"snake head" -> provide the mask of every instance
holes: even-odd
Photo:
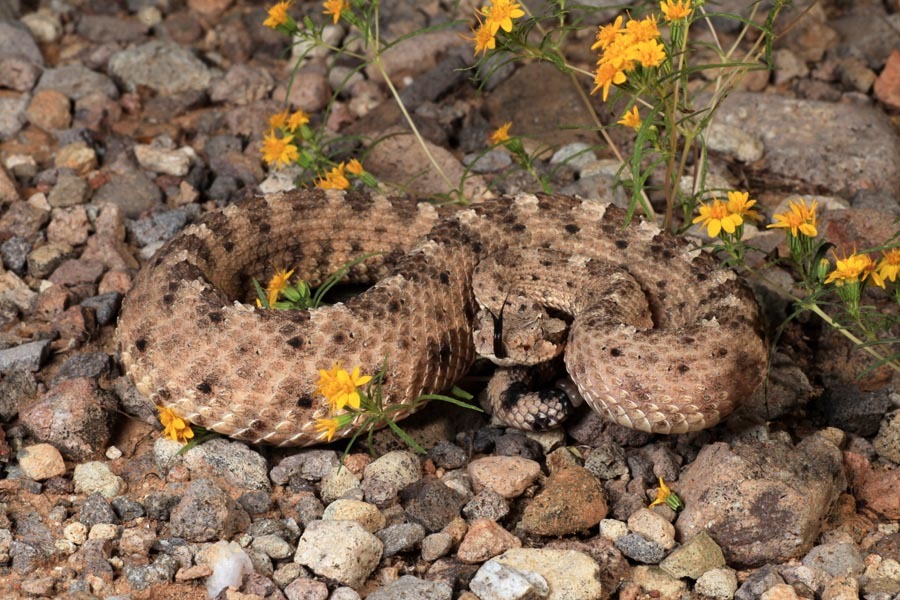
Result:
[[[563,352],[568,331],[568,324],[562,319],[553,316],[541,305],[519,294],[511,293],[497,311],[483,305],[477,314],[474,335],[474,340],[478,354],[501,366],[526,365],[533,365],[551,360]]]

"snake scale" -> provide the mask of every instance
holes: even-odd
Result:
[[[481,260],[515,248],[557,252],[617,266],[632,276],[646,296],[653,327],[621,323],[591,313],[573,323],[565,353],[566,369],[588,404],[628,428],[663,433],[692,431],[715,425],[756,389],[763,377],[768,352],[761,332],[759,308],[745,284],[708,254],[644,221],[625,224],[625,212],[613,206],[563,196],[525,195],[499,198],[440,215],[433,206],[404,199],[358,193],[295,191],[255,199],[208,214],[166,243],[143,267],[123,303],[117,330],[121,358],[128,377],[152,403],[169,407],[194,424],[252,443],[307,446],[321,441],[314,419],[327,416],[327,401],[315,393],[319,369],[329,369],[336,363],[372,374],[386,364],[383,392],[386,403],[406,403],[420,394],[445,391],[468,371],[476,357],[473,333],[478,308],[472,290],[473,273]],[[276,267],[296,268],[296,275],[314,285],[352,259],[377,250],[382,253],[351,269],[348,282],[371,286],[348,301],[308,311],[263,310],[252,305],[252,280]],[[560,270],[558,285],[577,285]]]

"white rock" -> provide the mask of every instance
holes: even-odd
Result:
[[[613,542],[628,534],[628,527],[625,522],[615,519],[602,519],[599,524],[599,532],[602,537]]]
[[[27,27],[34,38],[39,41],[45,43],[51,43],[57,41],[62,36],[63,28],[59,15],[46,8],[42,8],[37,11],[25,15],[21,18],[21,22]]]
[[[110,446],[106,451],[105,456],[111,460],[115,460],[122,457],[123,454],[122,451],[115,446]]]
[[[386,518],[376,506],[366,502],[350,499],[338,499],[331,503],[326,507],[322,516],[322,520],[348,520],[357,522],[365,528],[369,533],[374,533],[385,527],[386,522]]]
[[[162,148],[152,145],[136,144],[134,148],[134,155],[142,167],[151,171],[177,176],[185,176],[189,171],[194,154],[192,149],[185,147],[174,150]]]
[[[721,567],[708,570],[696,580],[694,590],[695,592],[711,598],[725,600],[731,600],[738,586],[737,577],[735,571],[726,567]]]
[[[79,545],[83,544],[87,537],[88,531],[87,526],[80,522],[76,521],[66,525],[63,531],[63,534],[66,540],[74,544]]]
[[[127,488],[123,479],[112,472],[106,463],[93,461],[76,465],[73,476],[76,493],[91,494],[97,492],[108,498],[112,498],[120,494]]]
[[[550,591],[547,581],[539,574],[528,571],[522,571],[490,559],[478,571],[471,581],[469,587],[482,600],[529,600],[546,598]]]
[[[197,564],[206,564],[213,571],[206,581],[207,592],[210,598],[215,598],[224,589],[228,587],[240,588],[244,574],[251,574],[254,570],[253,565],[249,557],[237,543],[233,542],[220,541],[203,550],[202,557],[198,556]]]
[[[733,157],[741,162],[748,163],[754,162],[762,158],[765,149],[762,140],[757,137],[747,133],[743,129],[716,121],[708,129],[707,145],[711,149]]]
[[[332,470],[321,479],[320,490],[321,498],[324,503],[329,503],[334,501],[343,496],[352,489],[359,487],[360,481],[358,477],[346,467],[339,465],[332,467]]]
[[[293,560],[309,568],[318,575],[330,578],[349,587],[358,588],[374,570],[380,561],[384,544],[375,536],[368,532],[356,521],[330,521],[316,520],[309,523],[301,537]]]
[[[600,582],[601,571],[596,561],[584,553],[572,550],[513,548],[492,559],[495,561],[518,570],[538,573],[546,580],[550,590],[547,600],[592,600],[605,597],[607,591],[603,590]]]
[[[628,526],[631,531],[640,535],[647,539],[652,541],[667,550],[673,548],[675,544],[675,529],[673,525],[663,517],[655,512],[645,508],[637,511],[630,516],[628,520]]]
[[[550,164],[566,163],[577,170],[597,160],[596,156],[592,149],[592,146],[583,142],[575,142],[566,145],[558,149],[552,156],[550,160]]]
[[[112,540],[118,538],[118,528],[116,525],[107,523],[97,523],[91,527],[88,535],[88,539],[93,540]]]

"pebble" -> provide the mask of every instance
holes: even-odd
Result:
[[[649,540],[654,542],[666,550],[672,549],[675,545],[675,530],[673,525],[661,515],[648,509],[641,509],[630,516],[627,522],[628,527],[631,531],[640,535]]]
[[[385,454],[372,462],[365,467],[360,487],[364,492],[367,500],[377,506],[385,505],[395,498],[401,489],[418,481],[420,477],[420,466],[418,457],[413,453],[406,451],[393,451]]]
[[[467,459],[466,452],[457,445],[447,440],[439,440],[428,452],[427,457],[432,460],[437,467],[445,469],[458,469],[465,466]]]
[[[215,598],[223,590],[228,587],[239,588],[245,574],[254,573],[254,568],[249,556],[237,543],[221,540],[205,548],[197,557],[197,564],[209,567],[213,573],[206,580],[206,589],[210,598]]]
[[[25,124],[27,119],[25,113],[28,101],[26,97],[8,97],[0,96],[0,141],[6,140],[16,135]],[[15,191],[13,186],[11,191]]]
[[[301,578],[297,578],[284,588],[284,594],[288,600],[325,600],[329,598],[328,593],[328,588],[323,582],[311,579]]]
[[[541,473],[540,464],[535,461],[519,457],[505,456],[490,456],[471,461],[466,469],[471,479],[473,489],[477,493],[484,489],[490,489],[504,498],[509,499],[518,497],[530,486],[535,482]]]
[[[367,532],[374,533],[385,527],[386,521],[385,517],[375,505],[357,500],[345,499],[338,499],[328,505],[321,516],[322,520],[348,520],[358,522]]]
[[[573,550],[528,548],[513,548],[496,557],[494,561],[522,572],[538,573],[547,583],[550,590],[547,600],[588,600],[605,597],[615,591],[603,589],[601,569],[597,562],[585,553]]]
[[[108,445],[111,435],[111,426],[116,403],[111,393],[99,388],[95,381],[83,377],[62,381],[35,401],[22,409],[20,415],[23,426],[37,440],[53,444],[67,458],[82,461],[101,456]]]
[[[39,279],[45,279],[59,266],[66,260],[72,257],[75,253],[73,247],[67,243],[59,242],[50,242],[37,247],[30,252],[27,259],[28,274]]]
[[[153,529],[142,527],[125,528],[122,532],[119,543],[119,547],[125,555],[132,555],[140,557],[147,556],[156,541],[156,534]]]
[[[874,92],[879,101],[895,110],[900,109],[900,49],[895,49],[891,53],[886,62],[884,68],[874,83]]]
[[[73,476],[75,491],[89,495],[96,492],[107,498],[113,498],[124,492],[126,488],[125,481],[120,477],[114,474],[106,463],[93,461],[76,465]]]
[[[88,214],[83,206],[74,206],[70,208],[52,209],[52,219],[47,228],[47,238],[49,242],[74,247],[83,245],[88,241],[91,229]],[[94,261],[70,261],[74,264],[89,264]],[[102,274],[102,270],[97,276],[97,280]],[[52,280],[55,273],[49,278]],[[104,265],[100,264],[101,270]]]
[[[38,92],[33,95],[26,110],[26,116],[31,123],[45,130],[60,130],[68,128],[71,122],[70,99],[60,91],[52,89],[46,89]]]
[[[109,180],[93,193],[92,204],[97,205],[112,204],[118,207],[121,216],[125,218],[136,219],[144,213],[161,206],[162,198],[162,192],[150,178],[141,171],[137,170],[129,170],[122,173],[112,174]]]
[[[449,533],[443,532],[437,532],[424,537],[421,542],[421,555],[423,560],[427,562],[433,562],[440,558],[449,554],[453,547],[454,543],[453,537]]]
[[[469,520],[473,520],[481,518],[486,518],[495,521],[499,521],[509,513],[509,507],[505,499],[494,491],[488,489],[484,489],[473,497],[462,509],[462,514]]]
[[[309,523],[301,537],[293,560],[309,568],[318,575],[329,578],[349,587],[358,588],[374,570],[382,556],[383,545],[380,540],[354,521],[329,521],[317,520]]]
[[[451,600],[453,596],[453,589],[445,583],[437,581],[426,581],[410,575],[405,575],[399,579],[390,583],[367,596],[367,600]]]
[[[761,139],[736,127],[714,121],[708,132],[707,146],[711,149],[722,153],[744,163],[752,163],[762,158],[766,149]]]
[[[37,372],[49,355],[50,347],[50,340],[38,340],[40,341],[31,342],[0,350],[0,373],[7,374],[17,371],[24,371]]]
[[[726,567],[720,567],[711,569],[702,574],[696,581],[694,588],[695,592],[704,596],[718,600],[731,600],[738,586],[737,576],[734,570]]]
[[[624,555],[635,560],[645,564],[657,564],[666,556],[666,550],[657,543],[635,533],[630,533],[614,541],[616,548],[620,550]]]
[[[538,574],[530,571],[522,571],[490,559],[478,571],[469,584],[469,588],[478,595],[480,600],[527,600],[535,598],[544,598],[549,594],[550,590],[546,580]]]
[[[421,543],[425,536],[426,532],[423,526],[417,523],[399,523],[399,524],[388,526],[381,530],[376,532],[377,537],[384,543],[383,556],[388,557],[393,556],[402,552],[408,552],[413,550]]]
[[[832,577],[847,576],[859,577],[863,572],[865,568],[863,557],[855,544],[848,542],[839,542],[816,545],[802,559],[803,565],[823,570]]]
[[[896,464],[900,464],[900,410],[895,410],[885,415],[880,425],[878,433],[873,440],[873,446],[878,454]]]
[[[108,499],[103,495],[98,492],[92,492],[85,500],[78,513],[78,520],[90,529],[97,524],[117,524],[119,520],[118,516],[112,508]]]
[[[359,489],[360,481],[358,477],[351,471],[347,468],[339,465],[331,468],[331,471],[321,479],[320,490],[320,495],[323,502],[329,503],[343,496],[351,490],[355,489]],[[275,481],[274,477],[270,472],[270,476]]]
[[[503,527],[488,519],[480,519],[471,523],[465,536],[457,549],[457,557],[462,561],[468,563],[478,563],[483,562],[500,554],[511,548],[521,547],[522,541],[507,531]]]
[[[607,515],[608,510],[605,493],[598,480],[588,471],[582,467],[573,467],[551,474],[541,491],[525,509],[521,522],[521,526],[525,532],[538,535],[553,536],[566,535],[591,528]]]
[[[81,545],[86,541],[88,533],[88,527],[82,523],[76,521],[66,525],[63,530],[63,534],[65,539],[77,545]]]
[[[244,64],[236,64],[229,68],[224,77],[214,82],[210,89],[210,99],[214,102],[226,102],[233,105],[246,105],[258,100],[265,99],[270,91],[275,87],[275,81],[267,70],[260,69]]]
[[[294,550],[289,543],[277,535],[270,534],[255,537],[250,547],[265,554],[271,558],[277,560],[288,558],[293,554]]]
[[[209,478],[243,490],[267,490],[271,488],[268,477],[266,460],[258,453],[243,443],[223,438],[217,438],[196,446],[184,453],[184,463],[190,471],[192,479]]]
[[[682,545],[671,552],[660,564],[660,568],[677,578],[685,578],[697,579],[711,569],[724,567],[726,563],[722,550],[706,532],[702,531],[688,540]]]
[[[108,68],[110,74],[122,81],[130,92],[134,92],[140,86],[145,86],[164,96],[170,96],[189,91],[205,91],[209,85],[212,77],[211,70],[190,51],[172,42],[154,40],[116,53],[110,58]]]
[[[467,497],[440,481],[433,478],[426,478],[409,485],[401,491],[401,503],[409,520],[421,524],[429,532],[435,532],[441,530],[459,515],[461,509],[466,503]]]
[[[182,537],[191,542],[201,542],[229,538],[239,531],[244,531],[250,523],[247,513],[224,490],[208,479],[198,479],[192,481],[181,499],[171,511],[169,519],[169,529],[172,535]]]
[[[827,583],[821,595],[822,600],[857,600],[860,596],[859,581],[854,577],[837,577]]]
[[[35,444],[23,448],[17,455],[18,464],[26,476],[35,481],[43,481],[52,477],[64,475],[67,470],[61,453],[53,446],[49,444]]]
[[[54,160],[54,167],[69,169],[79,175],[84,175],[97,168],[98,162],[98,158],[95,150],[82,141],[76,141],[61,147],[56,154]]]
[[[767,590],[760,596],[760,600],[802,600],[802,598],[795,590],[792,586],[783,583],[781,584],[777,584]]]
[[[91,527],[88,536],[88,540],[112,540],[118,538],[118,527],[115,525],[104,523],[100,523]]]

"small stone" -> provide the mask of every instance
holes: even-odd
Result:
[[[767,590],[779,584],[783,584],[784,581],[773,566],[767,565],[752,572],[742,584],[735,594],[736,600],[756,600]]]
[[[252,549],[262,552],[271,558],[277,560],[288,558],[293,554],[294,550],[289,543],[277,535],[270,534],[256,537],[251,544]]]
[[[23,448],[17,455],[19,466],[27,477],[36,481],[43,481],[52,477],[64,475],[66,471],[65,463],[61,454],[55,447],[49,444],[36,444]]]
[[[98,462],[89,462],[76,465],[73,476],[76,492],[87,494],[98,493],[107,498],[112,498],[123,492],[126,487],[124,480],[112,472],[106,463]]]
[[[781,583],[783,584],[777,584],[767,590],[760,596],[760,600],[802,600],[802,596],[798,595],[793,586]]]
[[[708,131],[708,139],[707,143],[710,149],[717,151],[745,163],[752,163],[762,158],[764,151],[764,145],[761,140],[739,128],[715,121]]]
[[[452,536],[445,532],[438,532],[429,535],[423,538],[421,544],[421,558],[427,562],[432,562],[440,558],[449,554],[453,547],[454,541]]]
[[[77,32],[80,36],[96,43],[129,42],[140,40],[148,31],[148,27],[136,19],[119,15],[102,15],[83,14],[78,21]]]
[[[13,236],[19,236],[32,241],[50,218],[50,211],[28,202],[9,199],[12,203],[0,217],[0,232]],[[0,179],[3,179],[3,170],[0,168]],[[0,189],[0,199],[3,198],[2,189]]]
[[[625,522],[615,519],[602,519],[599,524],[599,533],[603,538],[613,542],[628,534],[628,527]]]
[[[94,311],[98,325],[107,325],[113,322],[117,315],[121,304],[122,295],[118,292],[113,291],[90,297],[80,302],[81,306],[92,309]]]
[[[865,569],[863,558],[855,544],[848,542],[837,542],[817,545],[810,550],[802,560],[803,565],[823,570],[832,577],[847,576],[859,577]]]
[[[524,458],[508,456],[491,456],[470,461],[467,471],[472,481],[472,487],[476,493],[484,489],[490,489],[507,499],[515,498],[521,495],[529,486],[533,484],[541,473],[540,464],[534,461]]]
[[[459,511],[466,502],[466,496],[435,479],[428,477],[410,484],[400,492],[401,503],[409,519],[424,526],[428,532],[436,532],[443,528],[455,518],[459,517]]]
[[[89,532],[88,537],[89,540],[112,540],[118,538],[118,527],[111,524],[102,523],[92,526]]]
[[[380,540],[353,521],[325,521],[317,520],[308,524],[300,540],[293,560],[307,567],[318,575],[333,579],[340,583],[357,589],[373,571],[380,561],[383,546]]]
[[[864,596],[871,594],[884,594],[894,596],[900,592],[900,562],[893,559],[877,556],[868,558],[865,573],[859,578],[860,590]]]
[[[838,63],[837,72],[841,81],[844,85],[862,93],[867,94],[872,87],[877,77],[874,71],[868,68],[865,62],[856,57],[848,57],[843,59]]]
[[[343,496],[351,490],[359,488],[360,482],[358,478],[350,469],[339,465],[333,467],[329,473],[321,479],[320,490],[320,494],[323,501],[329,503]]]
[[[27,256],[31,249],[31,245],[27,239],[19,236],[12,236],[0,245],[0,254],[2,258],[3,265],[9,270],[20,276],[25,274],[27,263]]]
[[[28,274],[35,278],[42,279],[46,278],[60,265],[66,260],[75,254],[74,249],[69,244],[57,242],[51,242],[40,246],[36,248],[29,253],[27,261],[28,267]]]
[[[185,227],[190,216],[188,210],[180,208],[178,209],[156,212],[151,215],[143,217],[137,220],[128,220],[126,224],[128,230],[134,238],[137,244],[141,247],[168,240]]]
[[[821,600],[858,600],[860,597],[859,583],[856,577],[836,577],[827,583],[821,595]]]
[[[116,401],[110,393],[99,388],[94,380],[82,378],[64,380],[47,392],[36,401],[21,410],[20,415],[24,427],[35,439],[53,444],[66,456],[74,460],[85,460],[101,455],[108,445],[111,434],[110,429],[115,417]]]
[[[676,600],[682,598],[682,594],[687,593],[687,585],[685,582],[675,578],[660,569],[659,567],[639,565],[631,571],[630,580],[641,588],[645,592],[663,600]]]
[[[48,356],[50,349],[51,340],[39,340],[0,350],[0,373],[7,374],[17,371],[24,371],[37,372]]]
[[[349,520],[354,521],[363,526],[366,531],[373,533],[385,527],[386,521],[384,516],[375,505],[369,503],[356,500],[344,499],[338,499],[327,506],[322,516],[322,520]]]
[[[341,465],[340,460],[335,452],[331,450],[304,450],[296,454],[283,458],[276,466],[272,468],[269,475],[273,482],[279,485],[285,485],[294,477],[299,477],[307,481],[318,481],[334,473],[336,469],[352,474],[350,470]]]
[[[75,521],[65,526],[63,532],[64,537],[69,541],[77,545],[83,544],[87,539],[88,527],[82,523]]]
[[[499,172],[509,167],[512,163],[512,159],[509,154],[505,149],[496,148],[486,152],[481,152],[471,153],[464,156],[462,162],[466,166],[474,173],[478,174]]]
[[[893,50],[888,58],[882,71],[874,83],[874,93],[878,100],[894,110],[900,109],[900,49]]]
[[[900,464],[900,409],[886,414],[881,423],[878,433],[873,440],[873,446],[878,454],[896,464]]]
[[[376,536],[383,542],[383,557],[388,557],[393,556],[402,552],[408,552],[414,549],[423,539],[426,533],[424,527],[417,523],[399,523],[401,524],[392,525],[376,532]]]
[[[634,533],[630,533],[615,541],[615,545],[623,554],[637,561],[647,564],[657,564],[665,557],[666,553],[665,549],[654,541],[649,540],[638,534]]]
[[[468,531],[457,549],[457,557],[462,561],[468,563],[476,563],[483,562],[500,554],[511,548],[521,547],[522,543],[520,539],[511,534],[495,522],[488,519],[479,519],[470,524]]]
[[[83,175],[96,168],[98,163],[97,155],[95,150],[82,141],[77,141],[60,148],[54,159],[54,166],[58,168],[64,168],[69,169],[78,174]]]
[[[702,574],[697,580],[694,587],[694,591],[707,597],[718,600],[731,600],[738,586],[737,577],[735,571],[726,567],[720,567],[711,569]]]
[[[614,590],[604,589],[601,583],[603,579],[601,567],[591,556],[575,550],[557,549],[513,548],[495,558],[494,561],[523,573],[537,573],[548,583],[550,594],[544,597],[548,600],[589,600],[608,597]]]
[[[509,513],[509,507],[506,501],[503,497],[489,489],[485,489],[474,496],[462,509],[462,514],[469,520],[473,520],[481,518],[486,518],[497,522]]]
[[[661,515],[648,509],[641,509],[630,516],[628,520],[628,526],[631,531],[643,536],[647,539],[655,542],[666,550],[672,549],[675,545],[675,531],[674,526]]]
[[[229,538],[237,532],[245,529],[249,524],[249,518],[245,511],[224,491],[207,478],[192,481],[181,500],[171,511],[169,528],[172,535],[184,538],[192,542],[201,542]]]
[[[434,463],[437,467],[445,469],[458,469],[465,465],[467,457],[465,451],[455,444],[446,440],[440,440],[429,450],[427,455]]]
[[[469,584],[469,588],[478,595],[480,600],[526,600],[544,598],[551,592],[545,578],[535,573],[528,571],[522,571],[490,559],[478,571]]]
[[[172,96],[182,92],[207,90],[211,79],[211,73],[208,67],[188,50],[172,42],[155,40],[141,45],[131,47],[116,53],[109,59],[108,70],[110,74],[122,80],[129,91],[134,92],[141,86],[148,87],[163,96]]]
[[[98,492],[95,492],[90,494],[81,507],[78,514],[78,520],[90,529],[97,524],[117,524],[119,519],[106,497]]]
[[[195,556],[196,564],[206,566],[213,571],[206,582],[206,588],[209,599],[218,597],[219,593],[229,587],[240,588],[245,575],[254,573],[254,566],[248,554],[235,542],[221,540],[204,548]]]
[[[410,575],[405,575],[399,579],[388,584],[382,588],[373,592],[367,596],[367,600],[450,600],[453,596],[453,589],[445,583],[437,581],[426,581]]]
[[[119,548],[123,554],[144,557],[148,555],[157,538],[155,532],[151,529],[140,527],[126,528],[122,531],[119,543]]]
[[[22,24],[26,26],[36,40],[45,43],[50,43],[58,41],[62,34],[62,25],[59,15],[48,9],[42,8],[38,10],[22,16],[20,20]]]
[[[624,450],[621,445],[608,438],[602,438],[597,445],[593,448],[585,461],[584,467],[592,474],[599,479],[605,480],[612,479],[628,474],[629,471]]]
[[[548,536],[566,535],[593,527],[607,515],[608,510],[605,493],[598,480],[583,467],[571,467],[550,475],[541,491],[525,509],[521,523],[523,530],[529,533]]]
[[[407,451],[393,451],[383,455],[365,467],[361,487],[365,494],[367,500],[378,506],[388,503],[395,498],[400,490],[409,485],[418,481],[420,476],[420,466],[418,458],[415,454]]]
[[[715,542],[706,532],[702,531],[676,549],[660,563],[660,568],[677,578],[685,578],[698,579],[702,574],[711,569],[726,566],[725,558],[720,547]]]
[[[275,81],[267,70],[253,67],[245,64],[235,64],[228,70],[223,78],[212,84],[210,91],[210,99],[214,102],[226,102],[232,105],[246,105],[258,100],[266,98],[275,85]]]
[[[323,582],[311,579],[301,577],[293,580],[289,585],[284,588],[284,593],[288,600],[325,600],[329,598],[327,586]]]
[[[158,147],[151,144],[136,144],[133,150],[138,163],[145,169],[159,173],[182,177],[188,174],[194,155],[192,148],[186,147],[175,150]]]
[[[29,121],[35,125],[49,131],[67,129],[71,123],[70,100],[65,94],[57,90],[48,89],[39,91],[33,95],[25,112]]]
[[[19,406],[31,400],[37,392],[37,382],[32,372],[25,370],[14,370],[2,376],[0,380],[0,421],[10,421],[19,413]]]
[[[106,183],[94,192],[92,203],[96,205],[112,204],[117,206],[123,218],[137,219],[144,213],[161,206],[162,198],[162,193],[158,186],[146,175],[141,170],[130,170],[123,173],[113,174]]]
[[[308,113],[313,114],[323,109],[327,104],[332,93],[328,80],[327,72],[314,65],[310,65],[296,71],[289,92],[285,85],[278,85],[272,93],[272,99],[280,103],[286,102],[294,109],[301,109]]]
[[[88,241],[91,229],[87,212],[83,206],[75,206],[68,208],[53,209],[51,221],[47,228],[47,238],[49,242],[56,244],[67,245],[71,247],[80,246]],[[84,261],[85,264],[95,261]]]
[[[218,437],[192,448],[184,454],[184,463],[190,470],[192,479],[209,478],[220,481],[224,484],[247,490],[270,490],[266,461],[259,453],[242,443]]]

